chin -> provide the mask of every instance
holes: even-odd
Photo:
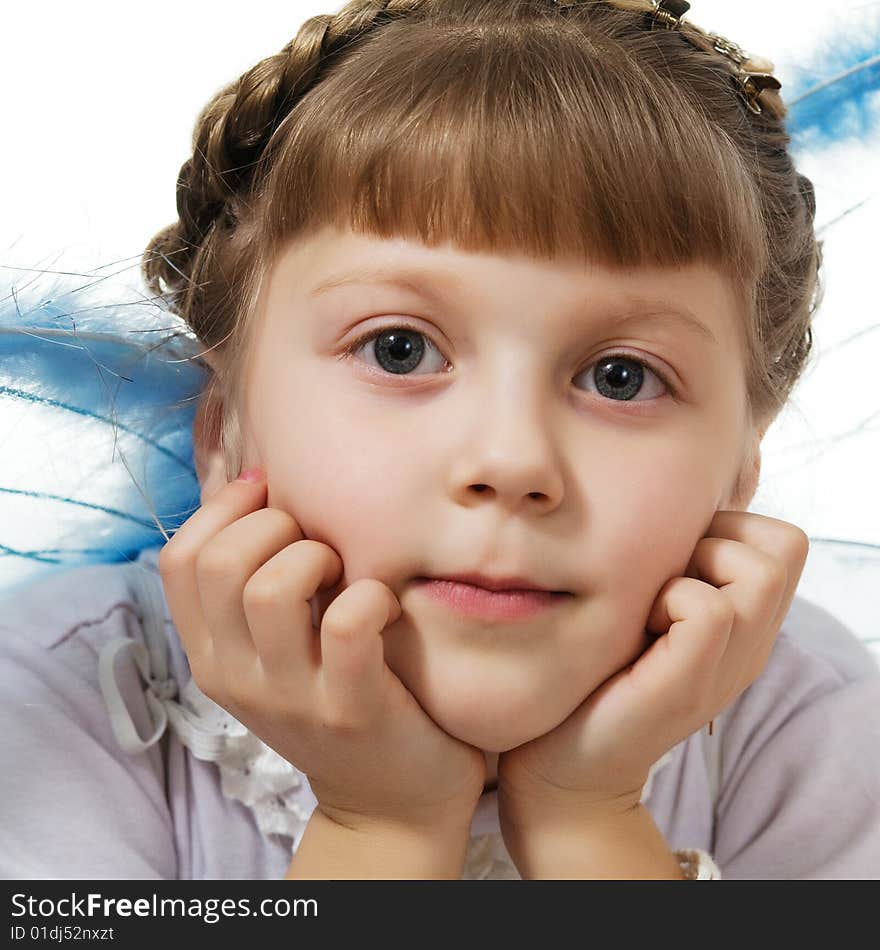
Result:
[[[564,711],[555,714],[542,707],[538,713],[538,704],[534,702],[510,703],[510,696],[493,704],[485,693],[474,699],[461,696],[459,702],[455,701],[456,697],[447,692],[441,700],[436,697],[416,697],[429,716],[448,734],[474,747],[490,753],[502,753],[523,744],[551,730],[566,717]]]
[[[509,650],[502,635],[461,632],[440,627],[432,617],[421,624],[414,623],[404,604],[404,616],[384,633],[385,661],[431,719],[449,735],[488,753],[506,752],[556,728],[597,684],[597,674],[588,668],[560,678],[556,653],[549,647],[522,637],[512,639]]]
[[[453,725],[447,725],[437,722],[445,731],[459,740],[488,753],[500,753],[508,751],[542,734],[542,731],[528,731],[508,728],[499,728],[494,724],[490,723],[470,722],[463,728],[457,728]]]

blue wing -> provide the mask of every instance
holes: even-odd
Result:
[[[49,571],[87,563],[133,559],[142,548],[162,544],[199,505],[199,488],[193,463],[191,431],[196,399],[207,378],[207,369],[197,358],[197,343],[179,330],[169,334],[167,325],[175,319],[142,301],[135,304],[97,302],[91,280],[66,288],[57,279],[52,292],[35,297],[34,283],[24,291],[13,289],[0,304],[0,430],[4,452],[0,477],[0,595]],[[145,310],[149,310],[156,328],[145,330]]]
[[[825,36],[822,42],[796,69],[795,74],[784,81],[782,95],[789,109],[788,124],[792,139],[792,149],[796,152],[820,149],[847,139],[866,138],[880,127],[880,12],[869,13],[858,22],[842,21],[835,34]]]

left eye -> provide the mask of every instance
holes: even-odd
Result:
[[[367,349],[373,354],[381,369],[396,375],[409,374],[421,363],[426,350],[426,345],[440,357],[440,367],[432,372],[441,372],[448,364],[434,344],[421,332],[411,328],[403,326],[383,328],[371,331],[354,341],[345,348],[344,356],[352,356],[372,342],[373,346]]]
[[[659,391],[654,393],[654,397],[658,398],[668,393],[672,392],[672,388],[657,371],[653,370],[646,362],[625,354],[611,354],[596,360],[580,374],[593,381],[599,394],[615,401],[633,401],[633,396],[644,391],[646,375],[655,381],[655,386]]]

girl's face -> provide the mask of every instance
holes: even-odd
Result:
[[[646,646],[644,627],[655,597],[667,579],[681,575],[717,509],[748,505],[731,494],[752,435],[746,413],[743,359],[731,289],[718,272],[706,266],[615,272],[570,261],[466,253],[450,245],[435,249],[404,239],[387,240],[327,228],[291,245],[278,257],[259,303],[242,420],[246,465],[263,464],[268,476],[268,504],[293,514],[307,538],[327,543],[341,556],[346,572],[337,588],[319,593],[313,605],[318,618],[338,593],[359,578],[377,578],[397,595],[403,615],[384,632],[385,661],[445,731],[488,752],[504,751],[555,727],[607,678],[635,659]],[[499,577],[517,575],[572,595],[531,619],[499,621],[464,616],[429,597],[416,579],[474,572]],[[346,348],[366,333],[381,333],[344,356]]]

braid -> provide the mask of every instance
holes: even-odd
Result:
[[[340,52],[378,25],[394,18],[394,9],[402,6],[399,0],[367,0],[363,3],[351,4],[336,15],[317,15],[306,21],[293,39],[278,53],[263,60],[218,94],[198,118],[193,156],[181,168],[177,210],[196,234],[204,234],[218,206],[246,186],[259,159],[275,131],[299,99],[311,88]]]
[[[306,19],[294,38],[278,53],[267,57],[215,95],[196,118],[192,156],[183,163],[178,174],[176,194],[178,221],[158,233],[147,245],[141,269],[151,292],[167,299],[171,309],[189,320],[196,334],[207,341],[211,329],[199,315],[205,311],[205,288],[197,279],[213,251],[211,235],[215,228],[232,232],[247,207],[256,169],[273,134],[294,106],[345,49],[379,25],[399,17],[420,4],[420,0],[355,0],[335,15],[322,14]]]

